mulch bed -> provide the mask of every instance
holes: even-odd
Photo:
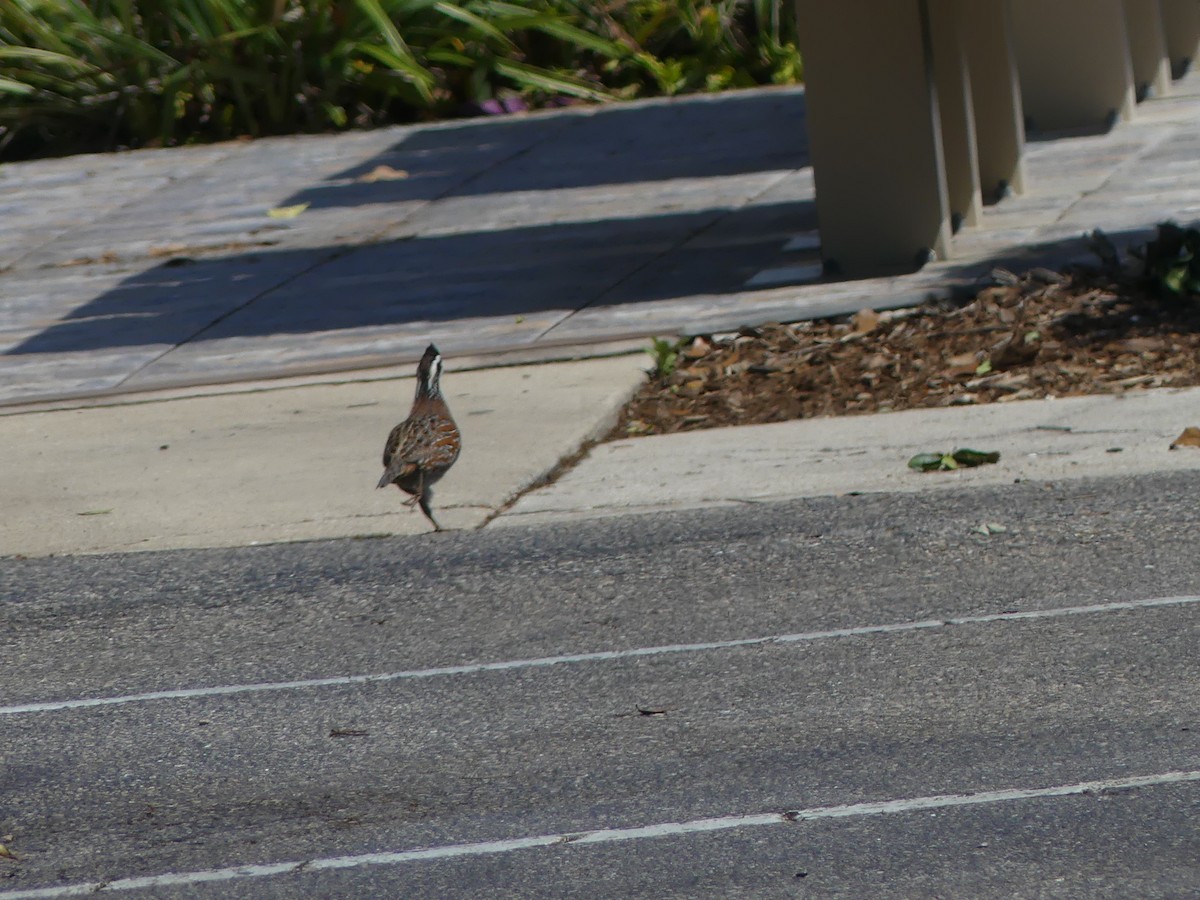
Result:
[[[693,336],[678,343],[674,370],[664,375],[654,373],[624,411],[608,439],[824,416],[1143,390],[1151,387],[1200,385],[1200,299],[1160,298],[1134,280],[1103,271],[1079,270],[1063,273],[1038,268],[1020,276],[997,269],[994,286],[986,287],[966,304],[933,303],[894,311],[863,310],[853,316],[742,329],[738,334]]]

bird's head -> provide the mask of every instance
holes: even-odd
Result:
[[[418,394],[439,394],[439,382],[443,367],[442,357],[437,348],[431,343],[425,351],[420,361],[417,372],[418,386]]]

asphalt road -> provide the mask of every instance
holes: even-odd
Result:
[[[20,861],[0,860],[0,899],[93,891],[160,897],[709,896],[1194,897],[1200,876],[1200,476],[1186,473],[1126,480],[1033,484],[932,495],[864,496],[601,521],[571,526],[124,556],[0,561],[0,835]],[[983,522],[1006,528],[988,536],[973,530]]]

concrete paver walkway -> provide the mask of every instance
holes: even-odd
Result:
[[[803,90],[786,88],[332,136],[313,136],[21,163],[0,170],[0,404],[409,363],[434,339],[448,356],[513,354],[542,359],[548,352],[656,334],[692,333],[905,303],[970,282],[999,260],[1078,257],[1081,234],[1096,227],[1125,236],[1143,234],[1161,218],[1200,215],[1200,75],[1180,81],[1173,97],[1141,104],[1138,118],[1106,134],[1030,143],[1028,193],[987,208],[982,226],[956,237],[957,258],[902,277],[812,285],[816,249],[812,170],[806,160]],[[294,218],[272,218],[270,210],[310,204]]]

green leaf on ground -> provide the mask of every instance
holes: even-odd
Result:
[[[994,464],[1000,460],[1000,452],[979,451],[967,448],[963,448],[954,451],[952,455],[955,461],[962,466],[973,467],[988,464]]]
[[[980,451],[967,448],[962,448],[949,453],[940,453],[930,452],[917,454],[908,461],[908,467],[920,471],[947,471],[956,469],[960,467],[975,467],[980,465],[997,463],[1001,453]]]
[[[948,470],[957,468],[957,464],[954,460],[952,455],[939,453],[920,453],[908,460],[908,467],[921,471],[929,471]]]

